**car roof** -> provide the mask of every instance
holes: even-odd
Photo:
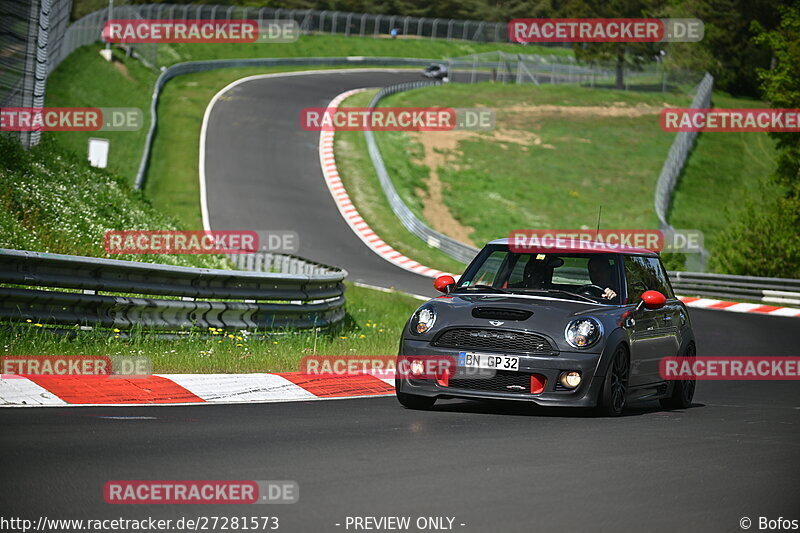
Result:
[[[655,251],[643,248],[610,245],[600,242],[578,241],[573,244],[564,238],[563,245],[535,247],[536,246],[524,246],[525,253],[534,252],[552,253],[556,252],[565,253],[607,253],[633,255],[644,255],[654,257],[659,256]],[[487,243],[490,245],[509,245],[511,239],[507,238],[500,238]]]

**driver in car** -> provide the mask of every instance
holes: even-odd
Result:
[[[611,287],[616,285],[613,280],[614,276],[614,267],[610,264],[608,259],[599,256],[591,258],[588,262],[588,266],[589,276],[593,284],[603,290],[601,297],[610,300],[616,298],[617,294]]]

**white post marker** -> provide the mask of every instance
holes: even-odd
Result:
[[[106,168],[107,166],[109,148],[110,144],[108,139],[96,138],[89,138],[88,145],[88,159],[91,166],[101,168]]]

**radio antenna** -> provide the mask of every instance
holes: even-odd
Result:
[[[596,234],[595,239],[597,240],[599,236],[600,225],[602,209],[602,205],[600,205],[597,219],[597,223]]]

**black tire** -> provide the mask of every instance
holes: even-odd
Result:
[[[625,408],[626,402],[626,395],[628,390],[629,368],[629,361],[627,349],[624,345],[620,344],[615,350],[610,361],[604,382],[599,394],[597,412],[601,416],[617,417],[621,415]]]
[[[679,380],[675,382],[671,396],[660,400],[661,406],[666,409],[684,409],[691,406],[696,386],[696,380]],[[694,344],[690,343],[684,352],[684,357],[696,357],[696,348]]]
[[[409,409],[422,410],[430,409],[436,403],[436,398],[409,394],[400,392],[395,393],[400,404]]]

